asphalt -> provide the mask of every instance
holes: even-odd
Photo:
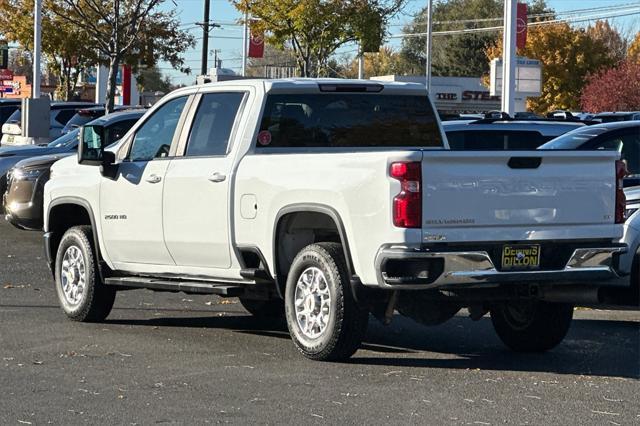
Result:
[[[248,315],[235,299],[159,293],[143,290],[119,292],[112,314],[104,324],[85,324],[68,321],[57,305],[52,280],[43,259],[40,233],[15,230],[4,222],[0,224],[0,424],[201,424],[205,423],[408,424],[640,424],[640,311],[577,310],[569,335],[559,347],[545,354],[527,355],[509,352],[496,337],[488,317],[475,322],[461,315],[443,325],[426,328],[398,316],[388,328],[371,319],[366,341],[349,363],[318,363],[301,358],[290,341],[284,323],[260,321]]]

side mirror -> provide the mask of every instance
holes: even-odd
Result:
[[[79,134],[78,153],[78,164],[99,166],[103,165],[104,159],[104,145],[105,141],[104,128],[101,126],[83,126],[80,130]]]

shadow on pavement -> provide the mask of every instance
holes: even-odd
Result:
[[[510,351],[498,339],[488,318],[475,322],[463,317],[457,317],[440,326],[424,327],[402,317],[396,317],[392,325],[386,328],[374,320],[370,320],[369,330],[361,348],[347,363],[358,364],[409,367],[522,371],[631,378],[640,378],[640,323],[631,321],[618,321],[574,319],[569,335],[560,346],[544,354],[523,354]],[[177,327],[220,328],[251,335],[290,339],[285,321],[260,319],[235,312],[233,316],[203,317],[171,317],[136,320],[107,320],[109,324]]]
[[[640,379],[640,322],[597,319],[574,319],[568,335],[562,343],[553,350],[543,354],[524,354],[508,351],[496,336],[489,318],[474,322],[459,315],[441,326],[427,327],[421,326],[404,317],[396,316],[392,325],[385,327],[371,318],[368,332],[360,350],[346,363],[353,364],[425,368],[472,369],[503,371],[523,371],[595,376],[607,376]],[[201,315],[202,310],[188,310],[152,308],[117,308],[121,310],[165,312],[166,316],[141,319],[109,319],[104,323],[112,325],[225,329],[244,334],[276,338],[290,339],[284,320],[261,319],[247,315],[240,311],[205,310],[209,315]],[[190,311],[199,316],[169,316]],[[54,306],[34,306],[27,307],[49,309]]]

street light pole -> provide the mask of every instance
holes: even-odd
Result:
[[[248,45],[247,41],[248,35],[248,12],[245,12],[244,19],[243,28],[242,51],[243,51],[242,56],[242,64],[241,73],[243,77],[246,76],[247,63]]]
[[[36,0],[34,6],[34,39],[33,64],[32,98],[38,99],[41,95],[41,69],[40,71],[41,63],[41,16],[42,0]]]
[[[517,0],[505,0],[504,11],[503,51],[503,75],[502,98],[502,111],[513,117],[515,110],[515,94],[516,84],[515,80],[516,62],[516,39],[517,17]]]
[[[427,7],[427,30],[426,53],[426,88],[428,93],[431,94],[431,81],[432,49],[432,6],[433,0],[428,0]]]
[[[208,75],[208,52],[209,30],[210,8],[210,0],[204,0],[204,9],[203,32],[202,59],[201,62],[201,75]]]

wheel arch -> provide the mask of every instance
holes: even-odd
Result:
[[[97,229],[96,218],[92,208],[89,202],[81,198],[75,197],[61,197],[52,201],[48,206],[45,227],[47,231],[45,234],[45,251],[50,267],[53,273],[58,247],[60,242],[65,231],[74,226],[83,225],[90,225],[92,229],[92,237],[100,275],[102,278],[102,259]],[[73,215],[76,212],[77,216]]]
[[[333,208],[326,205],[314,203],[298,203],[285,206],[279,210],[275,218],[273,230],[273,247],[272,257],[273,271],[277,289],[280,296],[284,296],[284,287],[286,284],[286,273],[283,274],[281,263],[283,254],[284,255],[281,243],[286,226],[295,215],[319,215],[316,217],[323,217],[332,224],[343,249],[348,273],[352,281],[356,276],[345,226],[338,212]]]

